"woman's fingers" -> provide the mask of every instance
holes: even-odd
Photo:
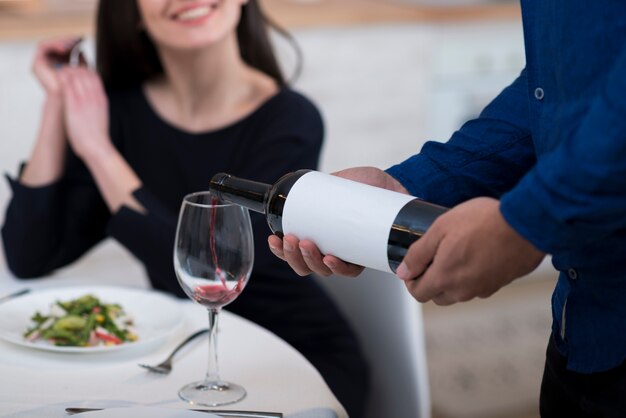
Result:
[[[66,67],[58,71],[59,78],[66,108],[70,111],[74,108],[79,105],[84,94],[84,90],[82,86],[82,81],[78,78],[74,68]]]
[[[99,77],[92,71],[86,68],[79,68],[65,67],[58,71],[62,86],[64,95],[69,101],[68,105],[76,105],[85,102],[94,102],[99,103],[106,99],[105,92]]]
[[[51,67],[58,65],[66,64],[72,49],[77,43],[81,41],[81,38],[62,38],[60,39],[56,39],[43,41],[38,45],[36,53],[35,62],[37,64],[42,64]]]

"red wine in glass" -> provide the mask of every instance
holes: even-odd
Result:
[[[238,297],[243,289],[243,281],[239,280],[230,289],[226,282],[213,284],[199,285],[195,287],[193,299],[200,304],[208,307],[219,306],[223,306],[231,302]]]

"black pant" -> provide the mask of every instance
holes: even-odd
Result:
[[[577,373],[566,369],[566,359],[557,349],[552,336],[547,348],[546,361],[541,389],[540,404],[541,418],[626,418],[626,363],[608,371],[589,374]]]

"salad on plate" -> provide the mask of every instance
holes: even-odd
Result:
[[[23,334],[24,338],[30,342],[45,341],[56,346],[73,347],[84,347],[115,346],[136,341],[138,337],[133,328],[133,320],[119,304],[104,303],[90,293],[80,297],[65,301],[57,301],[52,304],[47,314],[43,314],[38,311],[31,317],[32,324]]]

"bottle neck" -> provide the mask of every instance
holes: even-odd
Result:
[[[239,205],[247,208],[253,211],[266,214],[266,203],[271,186],[267,184],[239,178],[223,173],[218,173],[211,179],[209,189],[214,196],[221,200]]]

